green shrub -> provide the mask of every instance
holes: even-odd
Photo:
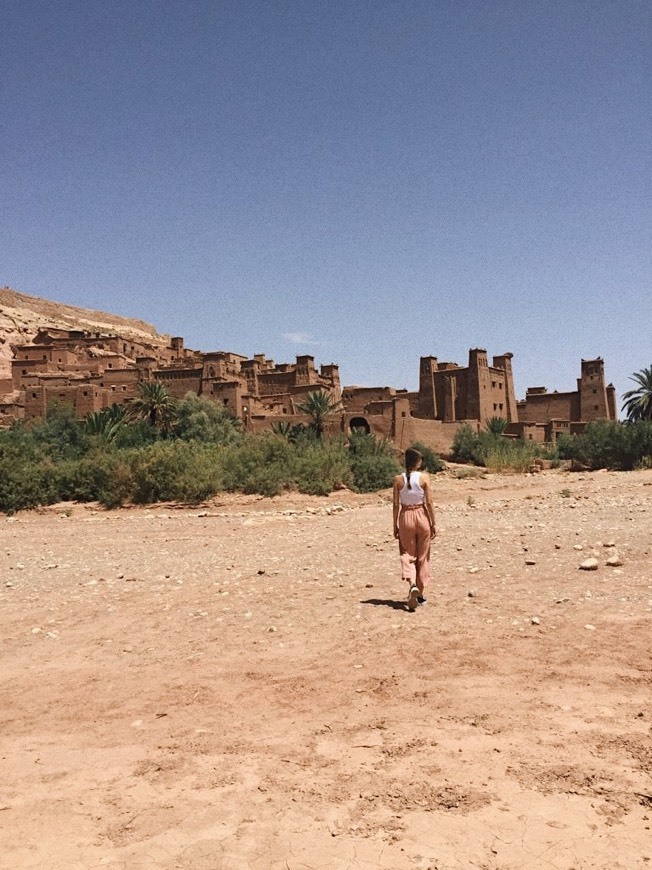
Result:
[[[364,456],[354,457],[350,465],[353,477],[353,488],[359,492],[371,492],[387,488],[392,486],[395,475],[401,471],[396,457],[387,455],[373,456]]]
[[[294,483],[295,447],[283,437],[270,432],[257,435],[246,435],[239,444],[230,446],[224,450],[221,461],[224,487],[230,491],[239,491],[247,493],[257,493],[269,496],[278,495],[285,488],[291,488]]]
[[[336,438],[298,444],[296,460],[296,486],[300,492],[317,495],[326,495],[335,489],[351,485],[353,480],[350,463],[351,458],[342,438]]]
[[[0,461],[0,511],[11,515],[17,511],[36,507],[45,504],[51,504],[60,500],[56,477],[54,472],[55,466],[52,461],[46,458],[35,462],[29,459],[5,455]]]
[[[178,441],[161,441],[136,451],[131,456],[130,465],[133,484],[132,500],[136,503],[151,503],[161,501],[181,501],[191,503],[197,503],[216,493],[221,486],[221,477],[220,468],[213,451],[205,447]]]
[[[371,492],[386,488],[392,485],[394,476],[400,471],[395,449],[391,441],[385,438],[380,439],[359,429],[351,432],[348,438],[349,461],[352,483],[352,487],[359,492]]]
[[[487,470],[496,473],[524,473],[528,471],[534,458],[540,454],[537,446],[519,439],[512,440],[497,438],[491,441],[487,440],[482,445],[485,466]]]
[[[451,458],[456,462],[484,465],[484,460],[480,437],[476,431],[468,424],[463,424],[455,433],[451,450]]]
[[[225,407],[212,400],[197,396],[194,392],[189,392],[176,406],[177,420],[174,429],[174,436],[187,441],[197,441],[223,445],[236,443],[240,438],[240,422],[229,413]]]
[[[83,422],[76,419],[74,408],[66,403],[60,403],[55,400],[49,405],[45,418],[34,422],[29,427],[33,439],[39,446],[42,453],[56,459],[64,459],[77,458],[84,454],[88,445],[88,439]]]
[[[106,506],[115,507],[133,499],[133,480],[125,452],[97,449],[80,459],[60,462],[56,467],[56,475],[60,500],[81,501],[79,502],[98,501]]]
[[[652,422],[645,421],[629,424],[607,421],[588,424],[581,435],[562,435],[558,442],[559,456],[563,459],[573,459],[592,469],[605,468],[617,470],[629,470],[646,464],[652,454]]]
[[[396,451],[391,441],[386,438],[378,438],[372,434],[364,431],[363,429],[357,428],[352,431],[348,437],[348,443],[349,451],[352,456],[387,456],[396,457]]]
[[[508,438],[487,429],[479,433],[475,432],[470,425],[464,424],[456,433],[451,453],[454,460],[486,467],[490,471],[498,473],[503,472],[522,473],[528,470],[536,456],[557,457],[556,451],[539,444],[521,439]]]

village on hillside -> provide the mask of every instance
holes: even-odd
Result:
[[[511,352],[493,356],[490,363],[486,349],[470,348],[466,365],[440,361],[434,356],[420,357],[418,391],[383,386],[369,387],[341,386],[338,364],[316,365],[312,355],[298,355],[293,363],[276,363],[260,353],[251,358],[227,351],[201,352],[186,348],[182,337],[171,337],[164,342],[111,330],[90,330],[41,326],[30,341],[12,344],[11,377],[0,378],[0,426],[44,416],[52,401],[70,404],[79,418],[115,404],[122,406],[137,395],[139,383],[161,383],[174,399],[191,392],[221,404],[241,422],[245,431],[261,432],[282,420],[290,424],[307,420],[299,408],[311,392],[323,391],[340,403],[341,410],[329,419],[330,432],[347,432],[355,428],[392,440],[399,451],[417,440],[440,452],[447,452],[460,425],[469,424],[479,430],[494,416],[506,421],[505,435],[542,443],[554,442],[561,433],[579,433],[588,422],[617,419],[615,386],[606,383],[603,358],[582,360],[575,392],[550,392],[545,386],[530,387],[523,401],[515,400]]]

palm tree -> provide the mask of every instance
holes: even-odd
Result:
[[[624,401],[622,409],[626,414],[629,422],[636,422],[646,420],[652,420],[652,366],[651,366],[633,374],[629,379],[634,381],[638,385],[637,389],[627,391],[623,396]]]
[[[285,421],[279,421],[271,425],[271,432],[285,439],[291,443],[295,443],[300,436],[305,431],[305,427],[302,423],[295,424],[291,424]]]
[[[310,426],[316,434],[318,438],[322,438],[325,428],[326,418],[342,409],[342,402],[338,399],[334,399],[329,392],[321,390],[310,392],[304,403],[297,404],[297,410],[311,417],[311,421]]]
[[[115,402],[112,406],[103,408],[88,415],[84,420],[84,427],[87,434],[99,436],[103,441],[110,442],[114,440],[125,421],[125,410],[117,404]]]
[[[137,385],[138,395],[130,400],[127,413],[129,419],[144,421],[158,428],[165,434],[169,432],[177,419],[176,408],[176,403],[163,385],[153,382],[142,382]]]
[[[503,434],[508,424],[506,419],[498,416],[494,416],[485,421],[485,428],[490,434],[498,436]]]

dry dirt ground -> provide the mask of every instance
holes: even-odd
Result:
[[[0,518],[1,705],[0,862],[1,868],[217,870],[452,870],[456,868],[652,868],[652,571],[652,472],[575,474],[551,470],[535,476],[456,479],[451,471],[434,480],[440,530],[433,552],[434,575],[427,604],[411,614],[405,609],[388,492],[366,497],[343,492],[322,499],[288,495],[275,500],[227,496],[197,508],[170,505],[110,511],[74,504]],[[579,569],[594,553],[598,570]],[[616,550],[622,565],[606,565]]]

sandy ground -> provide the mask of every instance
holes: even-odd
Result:
[[[631,868],[652,867],[652,570],[652,472],[579,474],[553,471],[534,476],[456,479],[451,472],[434,481],[440,532],[433,551],[434,575],[426,606],[407,613],[391,525],[390,495],[357,496],[343,491],[322,499],[290,495],[271,500],[226,495],[196,509],[169,505],[107,512],[94,506],[66,505],[0,518],[1,705],[0,864],[1,868],[216,870],[379,870],[477,868]],[[599,562],[594,572],[578,567],[593,554]],[[622,566],[606,565],[616,550]]]

